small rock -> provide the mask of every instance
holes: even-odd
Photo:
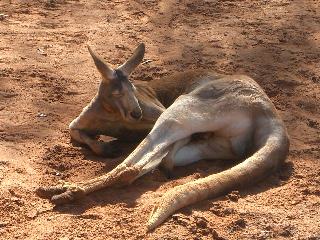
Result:
[[[225,239],[223,237],[219,236],[218,232],[216,230],[212,229],[211,230],[211,234],[213,239],[220,239],[218,240],[222,239],[220,240]]]
[[[9,222],[4,221],[0,221],[0,228],[6,227],[9,223]]]
[[[45,53],[43,49],[39,48],[37,49],[39,53],[40,54],[44,56],[48,56],[47,55],[46,51]]]
[[[311,193],[311,192],[309,188],[305,188],[302,190],[302,194],[305,195],[310,195]]]
[[[172,217],[172,218],[174,221],[182,226],[188,226],[190,225],[190,221],[189,217],[185,216],[181,214],[174,214]]]
[[[197,227],[202,228],[206,228],[207,226],[207,221],[205,219],[201,218],[197,218],[196,223]]]
[[[235,213],[235,210],[232,208],[225,208],[223,211],[223,212],[225,216]]]
[[[152,62],[152,60],[148,59],[144,61],[140,64],[144,65]]]
[[[203,236],[209,236],[207,235],[211,234],[212,231],[210,230],[212,229],[206,228],[202,229],[200,229],[199,233]]]
[[[237,220],[232,222],[229,227],[230,227],[230,230],[233,231],[238,231],[245,228],[246,227],[246,223],[244,219],[240,218],[241,219],[237,219]]]
[[[11,197],[10,200],[16,204],[20,206],[24,205],[24,204],[23,200],[17,197]]]
[[[273,235],[271,231],[268,231],[262,230],[256,238],[260,240],[270,239]]]
[[[292,205],[297,205],[301,203],[303,201],[300,199],[296,200],[293,200],[289,203]]]
[[[234,202],[238,202],[239,197],[240,199],[239,191],[232,191],[232,192],[227,195],[227,196],[229,200]]]
[[[221,206],[217,207],[213,207],[209,209],[211,212],[220,217],[224,217],[235,213],[235,210],[232,208],[221,208]]]
[[[283,229],[283,230],[279,232],[279,235],[284,237],[288,237],[292,236],[292,233],[287,229]]]
[[[0,165],[7,165],[5,166],[9,165],[9,162],[7,160],[0,160]],[[0,131],[1,133],[1,129]]]
[[[224,216],[223,211],[222,213],[221,209],[212,208],[208,209],[217,216],[222,217]]]
[[[246,223],[244,219],[241,218],[237,220],[233,223],[236,225],[242,228],[245,228],[246,227]]]
[[[126,50],[126,47],[124,45],[120,44],[116,44],[115,47],[122,50]]]
[[[310,236],[306,239],[311,240],[319,240],[320,238],[320,234],[318,235]]]
[[[15,171],[20,174],[25,174],[26,173],[25,169],[20,168],[16,168]]]
[[[30,212],[28,212],[26,216],[31,219],[34,219],[38,216],[39,212],[35,209],[31,210]]]
[[[37,117],[42,117],[40,118],[47,117],[47,115],[43,113],[39,113],[38,112]]]
[[[292,232],[293,228],[291,227],[293,226],[288,225],[280,227],[280,230],[279,228],[277,232],[280,236],[285,237],[291,237],[293,235]]]
[[[0,21],[4,20],[7,16],[8,18],[8,15],[4,14],[1,13],[0,16]]]

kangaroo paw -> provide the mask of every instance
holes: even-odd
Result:
[[[52,202],[57,205],[63,204],[83,197],[85,194],[84,190],[81,187],[74,184],[67,183],[63,183],[63,184],[55,186],[45,187],[40,187],[36,190],[36,194],[41,197],[44,198],[51,199],[51,203]]]
[[[100,155],[104,157],[114,158],[119,157],[121,156],[123,152],[122,152],[121,148],[114,143],[112,142],[101,142],[100,145],[101,150],[99,155]]]

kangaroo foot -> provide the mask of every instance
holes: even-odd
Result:
[[[50,201],[56,205],[59,205],[74,201],[75,200],[80,199],[84,196],[90,193],[113,185],[118,186],[128,185],[138,176],[142,169],[134,167],[133,166],[129,167],[125,165],[120,165],[110,172],[98,177],[82,182],[78,184],[69,183],[65,182],[56,186],[44,187],[39,187],[36,191],[37,195],[41,197],[50,199]]]

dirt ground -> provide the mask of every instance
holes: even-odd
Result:
[[[0,239],[220,239],[320,239],[320,3],[316,0],[272,0],[240,0],[236,1],[200,0],[135,0],[131,1],[65,0],[0,0],[0,31]],[[82,201],[56,208],[47,201],[35,195],[34,190],[41,185],[56,184],[59,180],[78,181],[102,174],[117,165],[123,158],[107,159],[94,156],[89,150],[71,145],[67,126],[95,94],[99,83],[99,76],[85,46],[90,45],[113,65],[121,64],[140,41],[146,43],[146,62],[135,71],[132,78],[146,81],[180,71],[199,68],[210,68],[222,73],[242,73],[250,75],[261,84],[275,104],[286,124],[291,138],[291,147],[288,159],[280,171],[251,187],[217,199],[210,199],[182,209],[153,232],[146,233],[145,225],[154,201],[168,189],[196,178],[229,167],[224,164],[205,161],[177,170],[177,179],[169,180],[159,171],[144,176],[129,187],[118,189],[107,189],[88,196]]]

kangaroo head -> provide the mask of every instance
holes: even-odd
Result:
[[[98,70],[102,76],[102,80],[98,92],[98,97],[102,102],[103,106],[117,110],[125,121],[139,121],[142,117],[142,111],[140,106],[135,94],[136,90],[135,86],[129,79],[129,77],[132,72],[139,64],[142,60],[144,55],[145,50],[145,46],[142,42],[136,49],[130,58],[123,64],[116,69],[112,69],[102,58],[92,51],[88,45],[88,49],[91,55]]]

